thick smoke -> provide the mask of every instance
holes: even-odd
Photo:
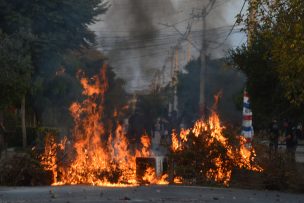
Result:
[[[180,31],[185,31],[192,11],[197,12],[207,4],[209,0],[110,0],[111,7],[104,17],[103,21],[93,27],[99,35],[101,48],[108,56],[111,64],[113,65],[118,76],[124,78],[127,82],[127,90],[131,91],[148,89],[155,72],[166,65],[166,77],[170,77],[171,59],[168,60],[173,51],[172,47],[176,46],[181,36],[172,28],[164,26],[163,24],[174,24]],[[218,0],[213,11],[208,16],[207,21],[208,29],[207,34],[208,50],[208,54],[214,57],[219,57],[223,54],[223,50],[227,49],[227,43],[218,47],[216,46],[224,40],[225,36],[229,31],[225,17],[225,7],[230,4],[222,0]],[[202,30],[202,20],[196,20],[192,26],[192,42],[198,46],[191,48],[191,54],[193,58],[197,57],[201,48]],[[187,41],[180,45],[179,55],[180,67],[186,63]],[[213,28],[223,27],[223,29],[215,29]]]
[[[132,19],[133,23],[132,22],[128,28],[131,37],[135,39],[139,39],[143,43],[145,43],[145,39],[152,39],[156,37],[158,33],[157,27],[154,25],[152,17],[153,13],[155,12],[154,7],[155,6],[161,5],[160,3],[159,5],[159,0],[153,1],[154,6],[150,7],[151,3],[147,1],[139,0],[130,0],[126,1],[129,6],[129,17]]]
[[[127,80],[127,90],[136,90],[147,89],[151,80],[150,76],[154,74],[155,69],[161,67],[164,60],[164,56],[159,56],[163,52],[164,46],[159,45],[165,41],[160,38],[162,28],[159,24],[168,19],[174,14],[175,10],[170,0],[126,0],[122,1],[118,0],[109,1],[112,5],[104,20],[106,33],[101,30],[101,45],[108,54],[110,61],[116,68],[116,73],[121,77]],[[167,49],[169,50],[170,45]]]

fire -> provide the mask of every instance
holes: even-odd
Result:
[[[59,144],[56,143],[55,136],[51,133],[50,132],[46,135],[45,142],[45,146],[44,151],[40,157],[42,166],[44,167],[44,170],[49,171],[51,171],[53,175],[53,179],[56,183],[58,174],[57,171],[58,168],[57,163],[58,162],[57,155],[57,151],[59,150],[63,150],[67,140],[66,136]]]
[[[180,144],[178,138],[178,136],[175,130],[173,130],[172,133],[172,147],[171,147],[173,151],[177,151],[180,150]]]
[[[44,168],[44,170],[51,171],[53,175],[53,180],[57,181],[57,155],[56,157],[57,149],[57,145],[55,141],[55,137],[51,134],[50,133],[46,135],[44,152],[43,153],[41,157],[41,163]]]
[[[193,128],[189,129],[182,129],[179,135],[173,130],[172,137],[172,151],[175,153],[181,152],[186,149],[189,144],[195,145],[195,137],[202,144],[204,148],[209,149],[207,156],[211,158],[206,160],[213,166],[206,170],[205,176],[208,180],[212,180],[223,184],[228,185],[230,181],[233,167],[255,171],[260,172],[264,170],[261,167],[254,163],[255,157],[256,155],[254,149],[246,147],[246,139],[242,137],[239,137],[239,146],[237,147],[229,144],[228,138],[224,136],[223,131],[225,127],[221,125],[220,120],[217,114],[213,111],[211,115],[207,121],[201,120],[196,121]],[[218,146],[224,149],[225,152],[224,156],[214,149]],[[190,142],[189,138],[192,134],[194,137]],[[203,165],[206,163],[202,163]]]
[[[107,65],[103,65],[100,74],[89,79],[83,73],[79,72],[78,76],[83,88],[82,94],[87,98],[82,103],[76,102],[70,106],[70,111],[75,123],[72,133],[72,152],[69,153],[69,162],[64,164],[58,164],[58,152],[66,150],[65,146],[66,138],[64,143],[56,144],[54,137],[46,137],[45,151],[41,158],[41,163],[45,169],[53,172],[53,185],[63,185],[88,184],[102,186],[123,186],[136,185],[138,181],[136,177],[136,157],[148,157],[152,155],[150,150],[151,142],[149,136],[145,134],[141,137],[142,149],[136,150],[134,156],[129,146],[129,142],[125,135],[125,130],[117,121],[115,131],[111,135],[106,135],[102,120],[103,116],[105,95],[108,85],[106,74]],[[150,184],[168,184],[165,176],[158,178],[153,170],[147,168],[147,174],[144,178],[148,180]],[[113,116],[116,118],[118,114],[116,109]]]
[[[149,166],[146,170],[144,175],[142,179],[146,182],[151,183],[149,184],[153,184],[166,185],[170,183],[166,180],[168,177],[168,175],[166,174],[163,175],[159,178],[157,178],[156,173],[154,168],[150,167]]]
[[[69,109],[74,121],[74,126],[71,132],[72,135],[69,141],[65,137],[61,142],[57,143],[55,137],[50,134],[46,136],[45,147],[43,154],[41,156],[41,163],[44,169],[53,173],[53,185],[64,185],[87,184],[101,186],[132,186],[137,185],[143,182],[150,184],[168,184],[168,174],[163,174],[155,167],[151,160],[153,154],[151,150],[151,140],[148,134],[142,134],[140,147],[131,148],[123,125],[116,121],[112,123],[115,128],[111,129],[111,133],[107,134],[103,123],[105,94],[108,88],[108,83],[106,75],[107,68],[105,64],[101,70],[100,74],[90,78],[86,77],[84,73],[80,72],[78,74],[79,79],[83,88],[83,95],[85,99],[81,102],[74,102]],[[208,163],[200,163],[190,160],[189,164],[196,164],[191,169],[201,168],[195,172],[197,176],[203,172],[207,181],[215,181],[227,185],[230,181],[233,168],[238,168],[261,172],[263,169],[254,162],[256,156],[254,149],[246,147],[246,141],[243,137],[239,137],[237,146],[231,144],[228,138],[224,136],[223,130],[226,128],[221,125],[218,115],[213,111],[208,120],[199,119],[191,129],[181,129],[180,133],[174,130],[172,132],[172,144],[171,149],[173,153],[177,154],[196,147],[196,150],[201,153]],[[183,176],[176,176],[173,180],[174,183],[179,184],[183,182]],[[120,111],[115,109],[113,116],[114,119],[118,119]],[[144,165],[139,162],[137,171],[137,161],[145,161]],[[192,156],[195,160],[200,154],[198,153]],[[66,154],[61,159],[58,154]]]
[[[188,136],[190,132],[190,130],[188,129],[181,129],[180,135],[181,139],[183,142],[187,142],[188,140]]]
[[[176,184],[182,184],[183,182],[183,178],[179,176],[175,177],[174,176],[173,182]]]
[[[150,150],[151,142],[150,137],[146,134],[144,134],[141,138],[141,144],[143,145],[141,153],[142,154],[141,156],[145,157],[149,157],[150,155]]]

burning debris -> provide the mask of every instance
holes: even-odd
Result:
[[[99,76],[95,76],[89,79],[85,77],[83,73],[79,73],[80,81],[83,87],[83,94],[87,98],[81,103],[74,102],[69,109],[74,120],[75,125],[72,131],[73,139],[72,153],[67,148],[66,140],[60,144],[56,144],[54,137],[50,136],[46,136],[45,150],[41,158],[41,163],[46,170],[52,171],[53,175],[53,185],[78,184],[88,184],[101,186],[122,186],[135,185],[142,181],[152,184],[169,184],[166,180],[167,176],[162,174],[156,174],[155,169],[151,167],[144,168],[145,172],[141,177],[136,177],[136,157],[149,157],[153,155],[150,149],[151,144],[150,137],[146,135],[141,136],[142,150],[134,150],[129,148],[129,143],[125,135],[125,130],[120,124],[116,123],[116,129],[113,134],[106,135],[103,124],[101,121],[103,116],[105,93],[108,87],[106,75],[106,65],[104,65]],[[59,163],[57,156],[59,152],[66,150],[69,154],[67,157],[69,163]]]
[[[261,167],[254,163],[254,160],[256,155],[254,149],[246,146],[246,138],[240,137],[233,141],[237,143],[232,144],[232,140],[225,136],[223,130],[225,129],[221,124],[218,115],[213,111],[208,121],[200,120],[196,121],[193,128],[189,129],[182,129],[179,136],[174,130],[172,134],[172,146],[171,148],[175,157],[177,157],[176,161],[176,165],[190,165],[190,177],[194,174],[196,179],[204,179],[200,181],[214,181],[228,186],[234,168],[245,169],[258,172],[264,171]],[[174,182],[178,183],[182,181],[183,177],[175,177]],[[186,159],[181,158],[186,156]]]
[[[58,162],[57,153],[60,149],[60,151],[64,150],[64,148],[67,140],[66,136],[59,144],[57,144],[55,136],[50,132],[46,135],[45,140],[45,146],[44,151],[41,157],[41,164],[46,171],[51,171],[52,173],[54,182],[57,182],[58,170]]]
[[[80,81],[83,87],[83,94],[86,98],[81,103],[75,102],[70,107],[70,111],[74,121],[75,125],[72,131],[72,142],[68,142],[65,137],[58,145],[53,135],[46,136],[45,149],[40,161],[45,170],[53,172],[53,185],[78,184],[88,184],[102,186],[130,186],[140,184],[168,184],[168,175],[163,173],[164,164],[167,164],[166,158],[161,156],[154,156],[151,150],[151,141],[149,135],[145,134],[141,136],[141,147],[132,149],[126,136],[126,129],[118,122],[115,124],[116,128],[111,134],[107,135],[102,119],[103,115],[105,95],[108,85],[106,74],[107,67],[104,65],[99,75],[94,76],[88,79],[83,73],[79,72]],[[189,167],[190,173],[194,174],[196,180],[207,181],[214,181],[221,184],[228,185],[231,178],[232,170],[235,168],[245,169],[259,172],[263,169],[254,163],[255,153],[253,149],[245,147],[246,141],[244,138],[240,137],[234,141],[238,144],[233,144],[229,138],[225,137],[223,132],[224,128],[221,124],[218,116],[214,111],[208,121],[198,120],[192,129],[181,129],[179,135],[176,130],[172,130],[172,143],[171,150],[176,158],[176,165]],[[180,185],[187,177],[178,174],[178,169],[173,182]],[[62,157],[68,161],[63,162],[58,159],[59,155],[64,153],[66,155]],[[188,157],[183,159],[184,153],[188,153]]]

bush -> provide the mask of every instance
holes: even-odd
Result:
[[[257,161],[264,170],[262,173],[247,172],[239,170],[234,172],[233,180],[231,186],[236,187],[252,189],[262,189],[284,191],[299,192],[303,192],[304,176],[302,172],[304,167],[303,164],[297,163],[289,158],[284,150],[280,150],[276,153],[269,154],[269,148],[267,145],[255,143],[254,147],[257,154]]]
[[[38,161],[32,158],[27,154],[19,154],[9,158],[3,159],[0,164],[0,185],[9,186],[29,186],[46,185],[50,185],[52,182],[52,174],[48,172],[44,171],[42,167]]]

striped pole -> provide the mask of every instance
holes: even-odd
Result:
[[[247,143],[251,143],[253,138],[254,132],[252,122],[252,112],[250,106],[249,96],[246,90],[244,91],[243,106],[243,114],[242,131],[242,135],[246,138],[247,142]]]

